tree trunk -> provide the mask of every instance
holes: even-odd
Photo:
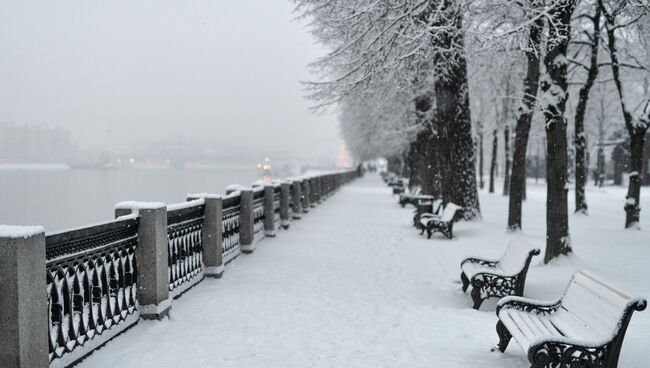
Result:
[[[626,198],[626,204],[624,208],[626,213],[625,228],[634,228],[638,227],[640,216],[640,194],[643,164],[643,154],[645,135],[650,125],[650,100],[647,100],[643,113],[637,121],[633,121],[633,117],[625,104],[622,82],[620,76],[620,71],[615,32],[616,28],[616,14],[608,13],[604,5],[602,0],[599,0],[599,5],[605,15],[606,23],[608,47],[611,61],[612,76],[617,89],[626,127],[630,136],[630,160],[631,170]]]
[[[483,143],[484,137],[482,124],[480,122],[477,124],[478,132],[478,138],[479,142],[478,146],[479,160],[479,177],[480,189],[484,189],[484,164]]]
[[[430,110],[432,108],[431,97],[428,95],[422,95],[414,101],[419,122],[423,125],[422,129],[416,137],[417,150],[418,154],[418,173],[417,175],[423,194],[430,195],[439,196],[439,185],[437,180],[439,167],[438,163],[439,159],[437,150],[438,146],[437,132],[435,130],[431,121]]]
[[[436,122],[438,126],[439,150],[442,197],[445,202],[453,202],[463,207],[463,218],[470,219],[480,216],[480,211],[476,181],[476,159],[471,131],[471,121],[468,91],[467,65],[464,50],[464,39],[462,21],[463,10],[456,1],[448,0],[443,0],[434,13],[433,26],[440,26],[433,34],[437,47],[447,50],[454,50],[454,52],[439,53],[434,56],[434,64],[440,69],[437,74],[434,83],[436,107]]]
[[[549,39],[544,62],[546,73],[541,82],[542,98],[542,108],[545,114],[547,142],[547,190],[546,221],[547,229],[545,263],[560,255],[571,252],[568,221],[567,185],[568,181],[567,166],[568,157],[567,146],[567,122],[564,115],[566,108],[568,83],[567,78],[567,61],[566,56],[571,33],[570,28],[571,16],[576,5],[574,0],[560,0],[550,11],[550,15],[556,26],[549,28]]]
[[[511,165],[510,144],[510,130],[509,125],[506,124],[504,131],[504,142],[505,164],[504,179],[503,196],[509,196],[510,172]]]
[[[495,189],[495,182],[496,170],[497,160],[498,138],[498,131],[495,129],[493,132],[493,142],[491,158],[490,172],[489,193],[494,193]]]
[[[625,211],[626,213],[625,228],[638,228],[640,217],[640,195],[643,167],[643,152],[647,128],[647,124],[644,129],[635,129],[630,132],[631,138],[631,167],[632,171],[629,177],[629,183],[626,198]]]
[[[585,187],[587,179],[586,154],[587,145],[584,129],[584,121],[587,104],[590,91],[598,75],[598,55],[600,39],[600,30],[601,10],[601,6],[596,6],[595,14],[592,19],[593,27],[593,33],[590,37],[592,42],[592,47],[590,57],[590,63],[587,78],[579,93],[579,100],[576,108],[575,123],[575,135],[574,139],[575,147],[575,203],[576,207],[575,212],[586,214],[588,209],[585,192]]]
[[[542,18],[538,18],[529,28],[528,48],[526,53],[527,61],[527,74],[523,85],[524,94],[518,111],[517,121],[515,129],[515,141],[510,182],[509,199],[508,230],[513,231],[521,230],[522,216],[522,202],[525,197],[526,171],[526,155],[532,118],[537,95],[539,87],[540,65],[539,56],[537,52],[540,48],[544,22]],[[538,149],[536,171],[536,176],[538,175],[539,161],[539,151]]]

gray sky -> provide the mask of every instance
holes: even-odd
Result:
[[[292,4],[287,0],[114,0],[107,1],[34,0],[5,0],[0,2],[0,122],[38,124],[61,127],[71,130],[74,140],[89,146],[124,149],[130,145],[177,135],[212,142],[229,151],[256,150],[258,155],[295,156],[314,158],[335,157],[340,143],[335,116],[314,116],[310,113],[299,81],[311,79],[306,64],[324,53],[300,23],[293,21]]]

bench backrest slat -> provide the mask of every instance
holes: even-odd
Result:
[[[440,199],[434,199],[432,207],[434,215],[435,214],[437,214],[441,208],[442,204],[443,206],[443,201]]]
[[[499,262],[499,266],[506,272],[519,273],[524,266],[530,251],[536,247],[519,238],[513,238]]]
[[[603,282],[588,272],[583,271],[575,274],[570,283],[561,302],[562,313],[567,313],[573,315],[575,319],[582,321],[584,328],[592,331],[597,335],[604,338],[611,336],[617,332],[622,318],[626,308],[631,298],[625,293]]]
[[[441,216],[441,220],[445,222],[449,222],[453,220],[455,215],[457,211],[461,209],[461,207],[452,202],[449,202],[444,208]],[[434,209],[435,211],[435,206]]]

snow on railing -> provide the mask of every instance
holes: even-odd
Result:
[[[222,230],[222,243],[223,261],[225,265],[241,254],[240,239],[240,205],[241,199],[238,191],[223,198]]]
[[[46,276],[49,334],[49,361],[51,367],[64,367],[85,356],[117,334],[134,324],[139,319],[139,313],[136,307],[136,280],[137,268],[134,255],[138,234],[138,217],[127,217],[103,224],[46,235]]]
[[[174,298],[178,297],[185,291],[203,279],[203,257],[202,232],[205,208],[203,198],[167,207],[168,265],[168,277],[170,294]]]
[[[264,221],[265,217],[264,212],[264,192],[263,187],[256,187],[253,192],[253,232],[255,243],[263,239],[265,235],[264,232]]]
[[[20,310],[1,310],[10,328],[0,329],[0,340],[17,342],[19,348],[7,353],[11,361],[29,361],[28,366],[67,367],[73,365],[141,319],[161,319],[168,315],[174,299],[206,277],[219,278],[224,271],[224,266],[242,253],[253,253],[254,243],[265,238],[265,231],[273,235],[280,225],[287,229],[291,218],[297,219],[312,206],[328,197],[337,189],[357,176],[356,171],[348,170],[279,181],[265,191],[263,186],[251,189],[239,186],[229,186],[227,195],[199,194],[188,195],[188,201],[167,206],[163,203],[122,202],[115,206],[116,220],[47,234],[40,228],[12,228],[0,226],[0,246],[15,258],[9,272],[0,268],[3,285],[19,285],[22,291],[16,302]],[[35,342],[48,336],[48,355],[43,346]],[[42,297],[44,289],[47,293],[47,303],[32,303]],[[45,269],[44,277],[40,277],[32,270]],[[36,336],[32,340],[23,336]],[[264,221],[267,216],[274,221]]]

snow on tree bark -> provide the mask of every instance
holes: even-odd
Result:
[[[522,217],[522,202],[525,197],[526,165],[526,155],[532,118],[539,87],[540,67],[540,60],[539,56],[544,23],[543,18],[537,16],[529,27],[528,39],[526,52],[527,68],[523,89],[523,97],[517,113],[517,121],[515,129],[515,140],[512,167],[510,181],[508,227],[509,231],[516,231],[521,229]],[[531,2],[536,8],[541,5],[537,2]]]
[[[598,59],[598,55],[600,39],[601,7],[597,5],[595,13],[591,18],[593,26],[593,32],[591,35],[585,30],[588,40],[591,44],[590,61],[586,80],[579,92],[579,96],[578,103],[576,108],[574,136],[575,151],[575,201],[576,207],[575,212],[586,214],[588,209],[585,192],[585,187],[587,179],[586,154],[587,147],[584,121],[589,94],[595,82],[599,72]]]
[[[567,122],[565,116],[566,105],[568,97],[567,64],[567,52],[571,31],[571,17],[576,5],[575,0],[559,0],[549,12],[551,19],[547,44],[547,52],[544,59],[545,72],[542,76],[540,83],[541,91],[540,104],[545,117],[545,126],[547,138],[547,198],[546,221],[547,228],[545,260],[546,263],[557,256],[571,252],[568,221],[568,205],[567,201],[568,187],[568,180],[567,163],[568,159],[567,144]]]
[[[440,149],[440,166],[442,197],[445,202],[451,201],[463,207],[463,218],[470,219],[480,216],[480,212],[476,179],[476,159],[471,131],[471,121],[468,89],[467,63],[465,56],[462,20],[463,12],[461,7],[456,1],[444,0],[432,12],[432,24],[435,29],[434,39],[437,51],[434,55],[434,65],[445,67],[438,72],[434,83],[436,111],[435,118],[439,128],[438,133]]]

